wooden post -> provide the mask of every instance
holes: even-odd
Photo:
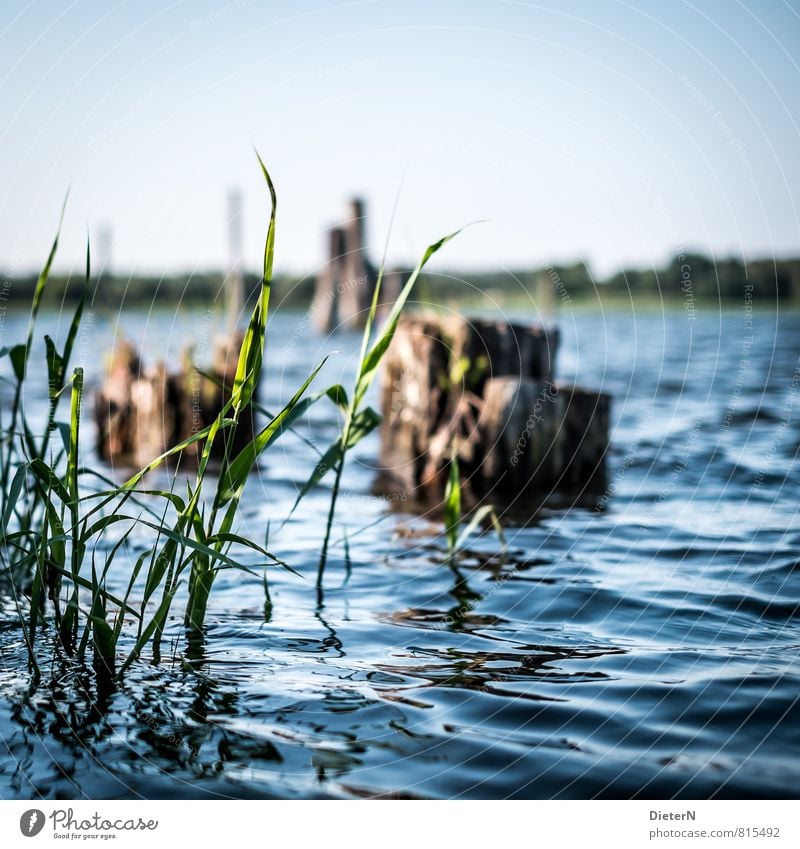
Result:
[[[610,399],[606,394],[557,384],[554,375],[559,336],[557,329],[490,320],[469,320],[456,316],[419,315],[403,317],[384,363],[382,406],[383,416],[380,491],[402,489],[410,501],[440,497],[446,481],[449,458],[456,451],[462,475],[462,488],[467,497],[503,500],[545,496],[552,490],[597,489],[603,475],[608,439]]]
[[[606,457],[609,445],[610,409],[611,400],[609,394],[573,386],[558,386],[563,408],[563,460],[562,485],[572,490],[586,489],[590,491],[600,491],[606,486]]]
[[[479,424],[483,460],[481,470],[482,494],[498,489],[511,493],[522,493],[551,486],[557,482],[563,464],[561,431],[562,413],[558,387],[549,380],[539,381],[518,377],[498,377],[487,382]]]
[[[328,260],[317,278],[312,313],[313,324],[320,332],[329,332],[337,328],[356,329],[364,325],[373,295],[377,274],[375,268],[368,259],[364,242],[365,218],[364,201],[354,198],[350,203],[349,220],[342,226],[333,228],[329,231]]]
[[[328,260],[317,277],[315,285],[315,294],[311,309],[313,326],[319,331],[327,333],[335,329],[338,322],[338,307],[337,290],[344,278],[345,232],[340,226],[329,229],[328,238]]]
[[[145,369],[136,350],[127,343],[120,345],[112,356],[108,376],[95,397],[95,419],[97,427],[97,449],[101,459],[121,465],[141,468],[165,451],[211,424],[228,401],[233,386],[242,334],[238,332],[231,337],[217,340],[209,378],[199,372],[188,357],[178,372],[170,372],[162,362]],[[214,442],[213,456],[221,457],[227,446],[232,457],[252,440],[254,433],[253,410],[248,407],[242,410],[237,428],[223,430]],[[183,460],[197,460],[203,446],[196,442],[182,453]]]

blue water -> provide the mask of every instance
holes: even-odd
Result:
[[[731,310],[723,312],[631,312],[563,314],[558,374],[613,393],[612,450],[602,512],[578,508],[505,519],[508,552],[488,533],[472,542],[453,570],[446,565],[440,523],[434,516],[414,515],[371,494],[378,443],[374,437],[359,445],[346,472],[335,540],[348,528],[350,566],[339,543],[330,562],[321,606],[313,587],[330,481],[306,499],[284,528],[278,528],[313,462],[310,446],[291,434],[269,454],[248,487],[239,531],[261,542],[270,519],[270,547],[304,576],[271,570],[272,609],[267,621],[260,581],[224,571],[215,586],[205,646],[187,647],[178,617],[169,627],[169,654],[158,666],[140,662],[117,691],[101,694],[81,672],[55,669],[47,686],[30,687],[24,673],[24,651],[10,603],[0,619],[0,733],[6,750],[0,764],[0,796],[13,798],[266,797],[779,797],[800,795],[800,517],[800,371],[800,314]],[[358,339],[314,337],[298,314],[272,321],[264,396],[270,405],[288,396],[322,354],[338,348],[319,386],[351,375]],[[126,318],[130,337],[176,352],[188,337],[204,347],[202,316],[165,313]],[[95,379],[115,329],[110,318],[97,314],[78,353]],[[337,430],[336,411],[320,403],[300,429],[322,449]],[[44,385],[25,399],[33,413],[44,408]],[[121,557],[111,582],[125,580],[126,560]]]

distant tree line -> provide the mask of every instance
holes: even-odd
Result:
[[[605,296],[661,299],[671,301],[692,298],[701,303],[742,301],[746,286],[752,286],[751,296],[763,303],[776,300],[800,302],[800,258],[774,260],[758,259],[745,262],[732,258],[714,260],[705,255],[691,253],[674,258],[662,268],[626,269],[606,278],[597,278],[583,262],[550,266],[539,269],[516,272],[495,272],[429,275],[421,282],[427,300],[467,298],[477,290],[483,292],[536,297],[548,297],[553,300],[585,302]]]
[[[548,266],[544,268],[501,272],[462,272],[427,274],[420,280],[417,298],[431,302],[473,300],[485,293],[504,299],[549,297],[554,300],[584,302],[606,296],[673,300],[691,298],[700,303],[741,301],[745,285],[752,285],[752,299],[765,303],[776,300],[800,302],[800,258],[774,260],[758,259],[744,262],[736,258],[713,259],[697,252],[674,258],[662,268],[628,269],[598,280],[584,263]],[[94,306],[117,309],[148,304],[173,309],[180,304],[208,304],[220,301],[224,275],[215,271],[164,276],[107,276],[91,283]],[[307,308],[311,303],[314,287],[314,277],[278,276],[273,283],[272,303],[276,306]],[[52,306],[76,302],[84,286],[81,276],[55,275],[48,284],[47,300]],[[26,306],[31,303],[37,276],[30,275],[3,280],[3,301],[9,305]],[[248,292],[256,290],[259,278],[249,273],[246,278]]]
[[[222,292],[225,275],[219,272],[202,272],[159,276],[141,275],[104,275],[102,279],[90,281],[90,298],[94,306],[118,309],[145,305],[173,309],[181,304],[196,305],[223,304]],[[294,306],[310,302],[314,284],[313,278],[294,278],[280,275],[273,282],[272,301],[275,305],[287,300]],[[83,275],[76,274],[71,276],[51,274],[46,291],[46,303],[51,306],[74,303],[79,300],[85,285]],[[37,279],[36,274],[10,279],[5,289],[8,304],[26,307],[31,303]],[[253,294],[258,288],[260,280],[255,274],[246,274],[246,290]]]
[[[690,292],[696,297],[706,302],[716,300],[742,300],[745,284],[753,285],[752,297],[763,301],[774,300],[800,300],[800,258],[777,260],[758,259],[744,262],[735,258],[713,260],[702,254],[686,254],[685,257],[674,257],[667,266],[660,270],[651,269],[622,272],[611,277],[605,284],[614,291],[625,292],[629,290],[635,294],[660,293],[665,297],[682,297]]]

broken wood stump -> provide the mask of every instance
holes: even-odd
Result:
[[[559,338],[558,329],[491,320],[421,314],[403,318],[384,362],[380,491],[403,489],[409,500],[428,501],[442,496],[452,453],[458,457],[463,491],[469,499],[508,501],[560,491],[599,491],[604,484],[605,455],[608,445],[610,397],[605,393],[557,383],[554,374]]]
[[[350,203],[348,221],[342,225],[331,228],[328,234],[328,259],[317,277],[311,311],[313,325],[318,331],[328,332],[338,329],[357,329],[364,326],[373,298],[378,277],[377,269],[368,257],[365,241],[365,207],[363,199],[355,198]],[[395,300],[400,291],[401,279],[397,272],[385,273],[381,286],[380,306],[384,307]]]
[[[236,333],[233,339],[221,339],[216,343],[211,367],[205,375],[194,366],[190,349],[185,352],[180,371],[170,372],[163,362],[144,368],[139,352],[129,343],[122,343],[112,354],[106,379],[96,393],[94,415],[97,428],[97,452],[102,459],[120,465],[141,468],[166,451],[202,430],[214,421],[230,398],[242,336]],[[234,455],[252,440],[254,434],[253,411],[248,407],[242,411],[237,428],[222,430],[214,442],[212,457],[222,457],[227,444]],[[203,448],[203,441],[197,441],[181,453],[181,458],[196,462]]]
[[[495,491],[501,494],[507,490],[513,495],[529,492],[545,493],[551,490],[598,492],[605,484],[604,472],[609,430],[610,397],[605,393],[548,381],[538,382],[523,378],[505,377],[488,381],[478,427],[483,459],[480,470],[480,491],[482,495]]]

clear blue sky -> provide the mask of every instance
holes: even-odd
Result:
[[[349,193],[362,192],[370,204],[369,237],[379,251],[401,177],[406,173],[391,253],[398,262],[412,260],[429,240],[473,218],[490,220],[449,247],[439,267],[525,266],[582,258],[602,275],[623,265],[659,263],[680,244],[722,255],[800,253],[800,4],[785,2],[659,2],[482,0],[478,2],[223,0],[193,2],[3,1],[0,38],[0,263],[14,272],[38,266],[46,252],[63,194],[72,185],[60,267],[80,264],[85,227],[113,226],[115,268],[140,271],[219,267],[226,261],[225,191],[236,183],[245,191],[247,264],[258,265],[266,210],[265,194],[251,147],[257,146],[273,172],[280,196],[277,266],[284,270],[313,270],[324,257],[324,230],[339,217]]]

